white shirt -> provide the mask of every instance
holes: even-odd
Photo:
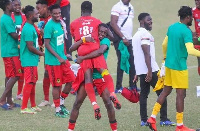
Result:
[[[119,26],[120,30],[125,37],[129,40],[131,40],[132,36],[133,29],[133,25],[134,11],[133,7],[129,2],[129,5],[128,6],[123,4],[124,3],[120,0],[120,2],[119,2],[112,7],[111,14],[112,15],[118,16],[118,20],[117,25]],[[123,26],[122,28],[121,25],[126,18],[127,16],[128,16],[128,20],[127,18],[127,20]],[[129,17],[128,15],[128,10],[129,12],[129,7],[131,8],[131,12],[130,10]]]
[[[150,45],[150,50],[151,62],[152,72],[158,71],[159,69],[157,62],[156,64],[155,53],[154,39],[153,36],[144,28],[138,28],[138,30],[135,34],[132,39],[132,45],[133,49],[134,61],[136,73],[136,75],[146,74],[148,73],[148,69],[146,64],[145,59],[144,53],[141,46],[145,44],[148,45]]]

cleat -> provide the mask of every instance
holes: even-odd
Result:
[[[176,123],[169,120],[165,120],[167,121],[160,121],[160,126],[175,126],[176,124]]]
[[[141,121],[141,124],[139,125],[144,126],[148,126],[147,122]]]
[[[20,94],[16,96],[16,100],[22,100],[23,99],[23,95],[21,94]]]
[[[64,105],[60,105],[61,110],[63,111],[65,115],[70,115],[70,111],[68,111],[66,107]]]
[[[147,123],[149,127],[151,130],[152,131],[157,131],[156,124],[156,119],[151,117],[147,120]]]
[[[110,99],[113,103],[115,108],[119,110],[121,109],[121,105],[119,101],[116,96],[112,95],[114,96],[110,96]]]
[[[100,109],[98,105],[96,104],[92,107],[94,108],[95,118],[97,120],[99,120],[101,117]]]
[[[66,116],[62,110],[60,110],[60,111],[55,113],[55,116],[62,118],[66,118],[67,116],[67,114]]]
[[[115,89],[115,93],[118,94],[116,93],[121,93],[123,88],[122,86],[120,89]]]
[[[38,112],[35,112],[28,108],[26,108],[20,111],[22,112],[19,113],[24,114],[36,114]]]
[[[182,128],[178,128],[178,126],[177,126],[175,131],[196,131],[193,129],[191,129],[183,125]]]
[[[40,107],[49,106],[50,105],[49,101],[43,100],[38,106]]]
[[[32,107],[31,110],[35,112],[35,111],[39,112],[43,110],[42,109],[36,106],[34,107]]]

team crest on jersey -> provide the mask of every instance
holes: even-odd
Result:
[[[57,29],[55,32],[54,30],[54,34],[59,32],[57,31]]]
[[[57,82],[58,83],[60,83],[60,79],[58,77]]]
[[[20,69],[18,69],[18,73],[22,73],[22,70]]]

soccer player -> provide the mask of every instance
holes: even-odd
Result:
[[[159,96],[154,106],[151,117],[147,120],[149,126],[153,131],[157,131],[156,126],[156,116],[160,109],[167,96],[171,93],[172,89],[175,88],[176,90],[176,109],[177,111],[176,116],[177,122],[176,131],[196,131],[192,129],[190,129],[183,124],[184,99],[186,96],[186,89],[188,89],[188,73],[186,61],[188,56],[188,54],[196,56],[200,56],[200,51],[196,50],[194,47],[192,37],[192,33],[190,29],[189,28],[192,24],[192,8],[191,8],[187,6],[182,6],[178,12],[178,16],[180,17],[180,22],[177,22],[169,26],[168,31],[163,43],[163,52],[165,60],[165,76],[164,85],[165,85],[163,90]]]
[[[14,85],[22,74],[21,65],[21,63],[19,59],[18,42],[18,34],[16,30],[15,25],[11,17],[11,13],[14,11],[13,8],[12,2],[9,0],[1,0],[0,3],[0,7],[3,11],[4,13],[1,18],[1,56],[3,59],[5,70],[5,76],[6,74],[5,83],[5,89],[0,99],[0,107],[7,110],[9,109],[7,102],[10,106],[10,108],[16,107],[20,107],[20,105],[13,103],[12,98],[12,89]]]
[[[110,86],[107,86],[100,73],[96,70],[95,70],[93,74],[94,82],[94,87],[95,85],[97,89],[99,94],[102,98],[104,102],[105,106],[107,110],[108,115],[111,129],[114,131],[118,130],[117,129],[117,122],[115,118],[115,112],[112,105],[111,106],[111,102],[109,98],[110,95],[113,95],[114,91],[114,84],[110,90]],[[102,24],[99,25],[99,39],[101,40],[100,45],[101,45],[99,49],[87,55],[83,56],[77,58],[77,62],[80,63],[85,59],[90,59],[94,57],[100,56],[100,55],[104,54],[104,57],[107,58],[109,49],[110,47],[110,40],[107,38],[104,37],[108,37],[108,33],[110,32],[107,26],[107,25],[102,23]],[[75,89],[77,90],[77,94],[75,102],[70,116],[68,128],[68,131],[73,131],[75,127],[76,121],[78,117],[79,110],[83,102],[87,95],[85,90],[84,87],[84,83],[82,83],[81,85],[80,83],[79,89]],[[89,39],[89,37],[87,37],[88,42],[93,41],[93,39]],[[82,40],[81,40],[77,42],[82,44]],[[111,92],[113,93],[110,93]],[[121,105],[120,106],[121,108]]]
[[[194,44],[197,44],[193,46],[198,50],[200,50],[200,44],[199,46],[200,41],[199,43],[200,39],[200,0],[195,0],[195,5],[197,6],[193,8],[193,15],[195,27],[195,36],[197,39],[196,43],[194,40]],[[200,57],[197,57],[198,63],[198,73],[200,76]]]
[[[21,4],[20,0],[13,0],[12,4],[13,3],[14,12],[12,12],[11,16],[15,25],[16,25],[17,30],[20,30],[22,23],[24,23],[26,21],[26,17],[25,16],[21,11]],[[16,99],[21,100],[22,100],[23,96],[22,95],[22,91],[24,83],[24,74],[22,69],[22,77],[21,75],[18,81],[18,89],[16,97]]]
[[[93,51],[99,49],[100,45],[98,37],[98,26],[101,22],[101,21],[91,16],[92,10],[92,3],[88,1],[84,1],[81,5],[81,17],[80,17],[76,19],[71,23],[70,28],[72,36],[76,42],[80,40],[81,39],[83,40],[83,44],[75,46],[74,46],[73,50],[71,47],[71,51],[77,50],[78,51],[78,55],[81,56],[88,54]],[[111,82],[111,78],[107,69],[107,66],[103,55],[101,55],[101,56],[90,59],[84,60],[83,61],[80,65],[83,70],[85,79],[85,89],[92,105],[95,113],[95,117],[98,121],[101,118],[100,109],[96,101],[95,93],[93,88],[92,73],[92,69],[95,68],[99,71],[106,82]],[[92,42],[86,42],[84,38],[88,36],[92,36],[95,40]]]
[[[23,97],[21,111],[22,114],[33,114],[37,113],[34,111],[40,111],[43,110],[36,106],[35,97],[35,91],[36,83],[38,79],[38,73],[37,68],[39,60],[39,56],[44,56],[44,53],[40,51],[39,50],[38,40],[38,36],[34,23],[37,22],[38,22],[38,12],[33,6],[27,5],[24,10],[24,14],[26,15],[26,22],[23,27],[22,29],[20,45],[20,58],[22,65],[23,68],[24,66],[24,71],[25,85],[23,91]],[[31,109],[27,108],[27,106],[29,98],[30,98],[31,105]]]
[[[41,34],[45,33],[44,32],[44,28],[46,24],[49,20],[50,18],[51,20],[51,16],[50,13],[48,9],[48,2],[45,0],[38,0],[36,3],[36,9],[38,10],[40,19],[42,19],[43,25],[42,23],[41,27],[39,27],[41,32],[42,32]],[[45,69],[43,81],[43,88],[44,100],[37,106],[41,106],[39,107],[50,105],[49,98],[50,81],[49,76],[45,65]]]
[[[147,126],[147,118],[148,120],[147,111],[147,102],[148,96],[150,92],[150,86],[155,87],[158,80],[158,76],[157,75],[159,68],[155,58],[155,53],[154,38],[151,34],[150,32],[152,29],[152,19],[149,13],[142,13],[138,15],[138,20],[140,24],[140,26],[137,31],[134,35],[132,39],[133,53],[134,57],[134,61],[136,72],[140,79],[140,85],[141,89],[140,96],[140,108],[141,126]],[[167,100],[165,100],[161,109],[160,118],[160,124],[161,126],[176,125],[175,123],[170,121],[167,117]],[[156,92],[157,96],[159,96],[162,91],[162,89],[157,91]]]
[[[69,113],[66,109],[64,105],[64,100],[68,95],[71,89],[72,83],[74,81],[75,77],[73,72],[70,68],[70,64],[64,52],[64,32],[63,27],[60,22],[61,22],[61,10],[59,5],[53,5],[49,7],[49,8],[52,18],[53,19],[49,20],[45,26],[44,30],[44,34],[45,52],[45,63],[47,67],[47,70],[49,75],[50,81],[53,87],[52,93],[53,95],[53,100],[56,108],[56,112],[55,116],[66,118]],[[66,84],[63,90],[60,95],[60,89],[61,91],[62,84]],[[60,102],[60,96],[62,98]]]

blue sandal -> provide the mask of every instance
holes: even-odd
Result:
[[[0,107],[6,110],[9,110],[10,109],[8,105],[7,104],[6,102],[4,105],[0,105]]]

